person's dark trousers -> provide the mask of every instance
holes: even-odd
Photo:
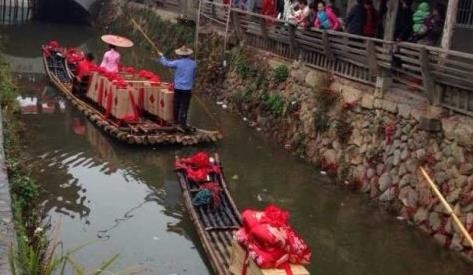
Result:
[[[185,90],[175,89],[174,92],[175,92],[174,97],[174,114],[175,122],[181,126],[186,127],[187,125],[187,115],[191,97],[192,94],[190,90]]]

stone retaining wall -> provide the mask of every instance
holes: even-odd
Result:
[[[9,262],[9,252],[11,245],[16,243],[16,239],[12,214],[10,192],[7,171],[5,164],[5,158],[3,132],[2,113],[0,110],[0,274],[10,275],[11,273]]]
[[[404,92],[378,95],[371,88],[308,68],[296,62],[292,64],[276,59],[261,51],[258,55],[253,48],[252,56],[261,56],[252,62],[259,65],[258,71],[264,67],[267,86],[262,88],[252,87],[258,77],[243,79],[234,67],[227,73],[225,81],[217,86],[212,80],[206,85],[205,77],[199,82],[210,96],[224,102],[233,110],[242,114],[251,125],[262,130],[265,134],[275,139],[288,149],[337,177],[341,183],[366,194],[393,209],[403,219],[432,236],[443,246],[461,253],[469,259],[473,259],[473,252],[461,235],[455,230],[452,221],[421,175],[418,167],[425,166],[448,201],[455,209],[468,230],[473,234],[473,120],[460,116],[447,116],[441,109],[425,104],[422,97]],[[317,92],[328,87],[331,95],[338,98],[336,103],[328,109],[326,114],[320,113],[323,108],[317,101]],[[284,82],[277,85],[272,70],[282,63],[289,67],[290,77]],[[271,111],[271,100],[275,98],[281,98],[285,104],[282,113]],[[329,128],[323,131],[316,131],[322,122],[320,117],[326,117]]]

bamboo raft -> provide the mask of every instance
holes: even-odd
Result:
[[[72,91],[72,83],[73,75],[69,69],[65,58],[57,53],[52,54],[48,56],[43,51],[43,62],[47,75],[54,86],[63,93],[68,100],[95,125],[109,135],[124,143],[143,145],[163,145],[167,144],[186,145],[193,145],[201,143],[211,143],[216,142],[222,138],[220,131],[213,131],[198,129],[192,133],[183,133],[178,131],[176,127],[172,126],[163,126],[159,124],[154,120],[146,118],[142,118],[139,122],[118,124],[118,122],[106,117],[97,107],[86,99],[75,95]]]
[[[178,169],[176,172],[182,192],[186,208],[190,214],[190,217],[197,231],[198,235],[212,267],[216,274],[223,275],[228,275],[232,274],[229,269],[231,262],[231,249],[234,232],[240,228],[242,224],[241,216],[234,202],[229,193],[224,177],[223,172],[219,174],[215,173],[210,174],[211,180],[218,183],[223,190],[220,195],[221,201],[220,205],[215,210],[208,206],[193,206],[192,199],[199,190],[198,184],[189,180],[183,170]],[[216,162],[221,167],[218,156],[219,155],[215,155]]]

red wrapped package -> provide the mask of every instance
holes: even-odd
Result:
[[[311,259],[311,252],[309,246],[305,242],[299,235],[299,234],[291,228],[286,228],[287,240],[289,251],[288,251],[290,256],[289,261],[292,263],[309,264]]]
[[[261,219],[263,215],[263,211],[259,211],[247,209],[248,210],[244,210],[241,214],[244,228],[249,232],[250,232],[253,227],[259,224]]]
[[[251,230],[249,233],[251,237],[259,246],[264,247],[284,248],[286,246],[286,242],[287,236],[285,228],[281,227],[277,228],[269,224],[257,224],[251,228]]]
[[[249,248],[249,256],[259,267],[264,268],[271,268],[280,267],[288,261],[289,257],[287,253],[283,250],[275,248],[266,248],[260,247],[254,244],[250,244],[248,248]]]

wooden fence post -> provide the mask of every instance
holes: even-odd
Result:
[[[240,40],[245,40],[245,37],[244,32],[241,25],[240,16],[237,11],[231,10],[232,24],[235,31],[237,35]]]
[[[329,61],[333,61],[334,57],[334,56],[331,50],[330,43],[330,42],[327,31],[323,31],[322,34],[322,41],[324,49],[324,53],[326,57]]]
[[[436,94],[435,89],[435,82],[433,77],[430,71],[430,63],[427,51],[423,46],[420,50],[420,64],[424,89],[431,103],[433,103],[434,99],[434,95]]]
[[[376,52],[375,45],[373,41],[374,40],[368,39],[367,42],[366,46],[367,58],[367,64],[368,62],[370,76],[373,78],[377,76],[378,74],[378,68]]]
[[[289,40],[291,55],[292,58],[299,59],[298,56],[298,46],[296,40],[295,33],[297,28],[295,25],[291,24],[289,24]]]

